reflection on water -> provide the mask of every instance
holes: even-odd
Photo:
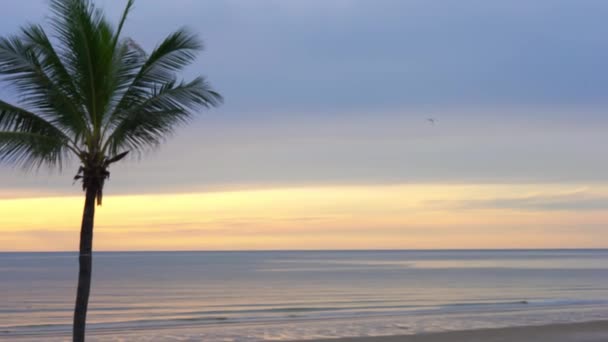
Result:
[[[177,333],[229,324],[234,327],[252,323],[277,329],[292,337],[320,336],[313,332],[331,319],[334,327],[348,327],[351,321],[365,318],[366,324],[357,323],[358,327],[370,326],[356,334],[369,334],[369,330],[386,333],[401,325],[411,326],[410,332],[433,329],[419,322],[442,321],[441,327],[463,325],[462,314],[470,318],[466,324],[499,325],[519,324],[524,316],[535,322],[544,322],[608,318],[605,314],[608,295],[608,250],[554,250],[550,251],[356,251],[334,252],[184,252],[162,253],[96,253],[94,259],[94,277],[89,319],[91,332],[128,331],[145,326],[145,330],[175,328]],[[2,299],[0,303],[0,331],[8,337],[61,334],[69,332],[76,280],[76,255],[72,253],[0,253],[0,266]]]

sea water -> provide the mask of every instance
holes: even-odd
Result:
[[[93,280],[87,326],[89,341],[240,341],[283,340],[409,334],[424,332],[588,321],[608,319],[608,250],[558,250],[438,251],[311,251],[243,252],[100,252],[94,254]],[[0,253],[0,341],[68,341],[70,335],[77,276],[77,253]]]

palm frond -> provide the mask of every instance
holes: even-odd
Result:
[[[37,168],[43,165],[61,168],[64,161],[68,156],[69,151],[64,140],[56,137],[33,133],[25,132],[0,131],[0,162],[6,162],[22,167],[26,169]]]
[[[113,38],[113,46],[116,46],[120,38],[121,33],[127,18],[134,5],[134,0],[128,0],[120,20],[119,23],[118,27]]]
[[[36,78],[28,80],[20,79],[32,88],[38,83],[41,90],[36,104],[39,109],[45,111],[64,127],[68,128],[74,135],[76,140],[80,140],[80,137],[88,135],[90,122],[84,113],[84,108],[81,95],[75,85],[73,76],[69,73],[44,30],[39,26],[32,25],[22,28],[23,40],[35,57],[30,63],[31,74]]]
[[[129,39],[125,39],[117,44],[115,52],[114,62],[115,72],[112,87],[114,90],[114,94],[110,101],[108,112],[105,117],[103,125],[106,132],[111,126],[115,110],[124,99],[127,90],[131,85],[139,73],[142,66],[146,59],[145,52],[139,46]]]
[[[171,133],[177,125],[188,122],[198,110],[218,105],[222,100],[221,96],[208,85],[203,78],[199,77],[192,81],[187,83],[171,81],[153,90],[151,95],[139,103],[132,106],[126,111],[120,113],[120,120],[113,132],[108,138],[104,147],[104,151],[107,149],[114,154],[121,150],[139,150],[149,147],[154,147],[164,140]]]
[[[171,34],[152,51],[137,80],[146,84],[159,82],[170,81],[174,76],[174,72],[179,71],[194,61],[198,52],[203,49],[203,44],[197,35],[183,28]]]
[[[114,92],[112,86],[115,72],[113,63],[114,59],[114,47],[113,43],[115,32],[100,10],[96,9],[89,0],[51,0],[52,23],[62,48],[60,55],[67,65],[79,90],[91,124],[93,139],[89,144],[94,144],[100,135],[103,118]]]
[[[192,62],[196,58],[196,53],[203,49],[203,45],[197,36],[186,29],[180,29],[167,37],[157,46],[149,56],[145,56],[140,48],[131,41],[127,41],[126,43],[132,51],[133,56],[138,55],[139,60],[132,58],[133,63],[129,67],[137,69],[135,76],[128,83],[124,83],[117,90],[122,94],[109,118],[109,124],[113,124],[113,122],[119,113],[146,98],[150,95],[150,90],[161,84],[174,81],[175,77],[175,72],[181,70]]]
[[[44,118],[36,114],[10,104],[4,101],[0,100],[0,130],[7,131],[23,132],[34,133],[59,138],[69,142],[72,142],[70,138],[59,128]]]

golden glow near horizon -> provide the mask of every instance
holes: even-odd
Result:
[[[183,194],[160,194],[125,196],[106,196],[102,207],[98,207],[94,241],[96,250],[201,250],[318,249],[480,248],[539,248],[608,247],[608,236],[599,233],[608,223],[608,213],[599,205],[608,195],[608,186],[586,187],[560,185],[506,185],[408,185],[304,187]],[[0,198],[0,251],[38,251],[73,250],[77,249],[83,202],[83,197],[55,197],[51,198]]]

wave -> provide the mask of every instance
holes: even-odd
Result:
[[[556,308],[562,307],[608,305],[608,300],[539,299],[535,300],[529,300],[448,303],[437,305],[384,305],[354,306],[282,307],[275,307],[264,309],[189,311],[176,311],[168,313],[165,317],[159,317],[144,319],[125,319],[121,321],[103,322],[92,322],[88,325],[91,329],[99,331],[125,329],[129,330],[150,327],[160,328],[196,325],[217,325],[221,324],[278,322],[283,321],[340,319],[386,316],[449,314],[453,313],[492,312],[498,313],[516,310],[532,310]],[[43,332],[62,332],[71,330],[71,324],[30,324],[26,325],[0,326],[0,336],[15,336]],[[146,313],[142,312],[138,317],[146,317]]]

